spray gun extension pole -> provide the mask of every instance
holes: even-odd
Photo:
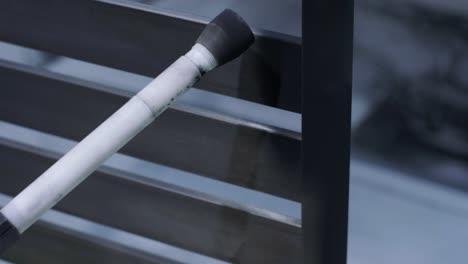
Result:
[[[0,211],[0,254],[16,241],[23,232],[28,228],[46,211],[52,207],[84,180],[106,160],[142,130],[164,111],[175,98],[183,93],[201,78],[203,74],[241,55],[254,41],[254,37],[248,25],[234,12],[227,9],[212,20],[203,31],[189,52],[177,60],[104,122],[14,198]]]

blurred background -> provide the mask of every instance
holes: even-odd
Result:
[[[467,225],[468,133],[468,5],[462,1],[407,0],[378,1],[356,0],[355,5],[355,19],[353,87],[352,146],[349,240],[349,263],[462,263],[468,257],[464,245],[468,239]]]
[[[0,152],[0,207],[17,193],[179,56],[188,50],[205,24],[228,6],[241,14],[254,29],[257,42],[244,56],[207,75],[202,81],[176,101],[173,106],[46,215],[2,258],[12,263],[302,263],[300,146],[301,140],[300,88],[301,42],[301,0],[259,0],[255,1],[213,0],[182,1],[176,0],[114,0],[70,2],[17,0],[4,3],[0,12]],[[348,255],[350,264],[391,263],[462,263],[468,256],[465,247],[468,236],[468,123],[465,119],[468,115],[468,5],[463,0],[395,0],[383,1],[355,0],[354,63],[353,68],[352,139]]]

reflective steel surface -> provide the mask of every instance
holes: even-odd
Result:
[[[299,156],[301,140],[299,81],[301,42],[300,1],[195,1],[109,0],[68,3],[53,1],[47,6],[35,1],[8,1],[0,13],[0,83],[2,90],[0,109],[1,129],[0,165],[2,169],[0,191],[11,196],[32,181],[69,147],[92,129],[187,48],[184,43],[192,43],[202,26],[222,8],[230,7],[242,14],[255,28],[258,43],[248,54],[215,72],[182,98],[150,128],[134,140],[58,206],[27,234],[22,242],[4,257],[14,263],[174,263],[220,263],[302,263]],[[434,0],[384,1],[356,0],[355,23],[352,143],[348,262],[353,264],[378,263],[462,263],[467,259],[468,221],[467,89],[468,85],[468,5],[462,0],[438,1]],[[20,132],[29,132],[23,139]]]
[[[63,263],[63,258],[68,258],[66,263],[103,263],[155,263],[166,263],[170,264],[185,263],[227,264],[228,263],[178,248],[153,240],[94,222],[67,214],[51,210],[42,216],[39,221],[30,232],[26,233],[17,244],[5,255],[5,259],[18,259],[18,262],[41,263]],[[12,198],[1,193],[0,198],[0,206],[4,205]],[[54,251],[54,254],[46,255],[41,250]],[[93,254],[85,254],[86,250],[91,250]],[[34,244],[44,243],[38,247]]]
[[[229,3],[225,1],[217,4],[240,11],[255,26],[256,44],[244,56],[209,74],[196,87],[179,100],[152,125],[106,163],[86,181],[54,208],[66,218],[58,217],[35,225],[22,242],[8,252],[8,259],[17,263],[76,263],[216,263],[222,261],[229,263],[302,263],[301,222],[301,190],[299,164],[301,135],[300,94],[300,56],[301,52],[300,25],[300,2],[271,2],[263,12],[262,19],[251,11],[249,3]],[[177,2],[155,5],[147,1],[89,1],[74,2],[6,1],[0,10],[0,19],[16,27],[0,26],[0,82],[3,89],[0,98],[0,165],[2,169],[0,192],[12,196],[16,194],[147,83],[171,62],[187,50],[216,8],[185,10],[195,3]],[[288,12],[295,17],[287,23],[273,23],[277,14],[286,17]],[[54,248],[64,254],[52,254]],[[199,5],[208,7],[207,1]]]
[[[205,22],[195,18],[190,14],[144,7],[127,1],[84,1],[71,3],[55,0],[45,5],[39,1],[16,0],[5,3],[0,11],[0,40],[5,41],[119,69],[152,77],[158,74],[177,58],[188,50],[201,32]],[[257,32],[255,44],[241,57],[207,74],[197,87],[210,91],[292,111],[299,112],[300,104],[300,63],[301,49],[300,38],[276,32],[261,33]],[[272,4],[270,8],[283,12],[282,6]],[[14,28],[6,25],[15,24]]]

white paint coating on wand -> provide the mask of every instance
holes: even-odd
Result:
[[[211,53],[198,43],[187,54],[176,61],[103,123],[85,138],[6,205],[1,212],[21,234],[38,219],[44,212],[52,207],[79,184],[84,180],[106,160],[155,119],[160,113],[164,111],[175,98],[184,92],[200,78],[202,73],[206,72],[216,67],[216,61]]]

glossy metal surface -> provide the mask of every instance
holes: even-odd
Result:
[[[210,183],[210,180],[156,166],[121,155],[117,155],[105,163],[103,167],[58,204],[56,208],[89,219],[197,252],[229,261],[240,261],[244,263],[256,263],[262,258],[271,263],[282,263],[286,259],[295,263],[300,263],[301,250],[300,231],[295,222],[281,215],[288,214],[300,219],[300,205],[291,202],[280,200],[247,190],[235,190],[220,183]],[[71,142],[18,127],[6,124],[2,126],[2,144],[11,147],[3,147],[0,155],[1,165],[6,176],[2,180],[1,192],[13,195],[53,163],[52,157],[62,154],[72,146]],[[282,248],[274,254],[269,253],[273,248]],[[186,186],[179,182],[185,180]]]
[[[0,11],[0,40],[43,50],[152,77],[159,73],[181,54],[185,53],[190,47],[185,43],[193,43],[203,27],[203,22],[184,12],[157,10],[135,6],[131,2],[113,1],[100,2],[91,0],[68,3],[61,1],[53,1],[45,5],[41,2],[19,1],[5,2]],[[199,88],[259,103],[299,112],[300,100],[300,38],[276,33],[257,34],[256,44],[242,57],[206,75],[200,83]],[[14,28],[6,25],[15,24]]]
[[[190,113],[169,109],[152,124],[123,148],[121,152],[143,159],[188,171],[205,176],[295,200],[300,202],[299,141],[288,137],[268,133],[250,127],[240,126]],[[34,67],[25,67],[4,62],[0,67],[4,85],[9,87],[0,99],[1,104],[0,119],[75,140],[80,140],[125,102],[128,98],[102,91],[102,85],[68,76],[54,74]],[[29,97],[23,97],[22,93],[30,93]],[[73,125],[68,121],[73,119]]]
[[[184,13],[186,17],[190,16],[200,21],[207,22],[219,13],[226,8],[230,8],[243,15],[242,16],[250,26],[256,28],[257,34],[270,34],[279,33],[299,37],[302,35],[302,24],[301,17],[302,1],[296,0],[290,0],[286,1],[280,0],[233,1],[229,0],[203,0],[195,1],[173,0],[169,1],[147,0],[99,0],[103,2],[126,4],[124,3],[129,3],[154,10],[164,10],[165,12]]]
[[[179,194],[191,198],[247,212],[254,215],[297,227],[301,226],[301,207],[299,203],[264,193],[219,181],[214,180],[173,168],[163,166],[118,153],[116,153],[102,164],[99,169],[103,172],[143,184]],[[0,121],[0,144],[48,158],[57,159],[61,157],[74,147],[77,142],[55,136],[12,124]]]
[[[74,263],[170,263],[181,254],[167,249],[167,258],[154,257],[160,253],[143,243],[114,244],[129,237],[106,235],[107,240],[94,239],[92,231],[111,229],[144,239],[200,254],[233,263],[302,263],[301,194],[299,167],[299,156],[301,137],[300,92],[300,1],[256,3],[265,7],[261,12],[253,12],[252,3],[205,2],[194,8],[195,3],[111,0],[70,2],[56,1],[20,1],[3,2],[0,11],[0,40],[29,47],[12,49],[10,44],[0,43],[0,80],[3,88],[0,100],[0,118],[3,122],[0,155],[2,170],[0,191],[13,196],[42,172],[72,145],[88,133],[177,57],[189,48],[183,43],[192,43],[205,23],[218,13],[217,8],[229,7],[237,11],[255,27],[256,43],[244,56],[209,74],[192,92],[188,93],[144,132],[67,197],[56,209],[79,216],[82,220],[56,218],[53,225],[43,222],[33,228],[18,247],[11,250],[8,258],[18,263],[40,262],[61,263],[69,256]],[[182,262],[211,263],[198,258],[177,260]],[[279,16],[295,16],[284,23],[275,19]],[[80,221],[92,229],[73,229]],[[150,258],[141,251],[154,251]],[[62,254],[52,254],[57,248]]]
[[[249,127],[296,139],[301,139],[301,114],[296,113],[251,102],[198,89],[193,87],[171,104],[170,108],[237,125]],[[152,78],[103,66],[52,54],[0,41],[0,60],[5,67],[20,68],[36,72],[42,70],[57,74],[74,79],[99,84],[95,86],[86,86],[90,89],[96,89],[106,92],[126,97],[131,97],[150,82]]]
[[[157,263],[178,264],[187,263],[228,264],[226,262],[191,252],[140,236],[94,222],[78,217],[56,211],[51,210],[40,218],[36,224],[22,236],[21,240],[3,256],[7,259],[13,259],[18,263],[103,263]],[[0,206],[3,206],[12,198],[0,192]],[[54,254],[44,254],[49,251],[54,251]]]

